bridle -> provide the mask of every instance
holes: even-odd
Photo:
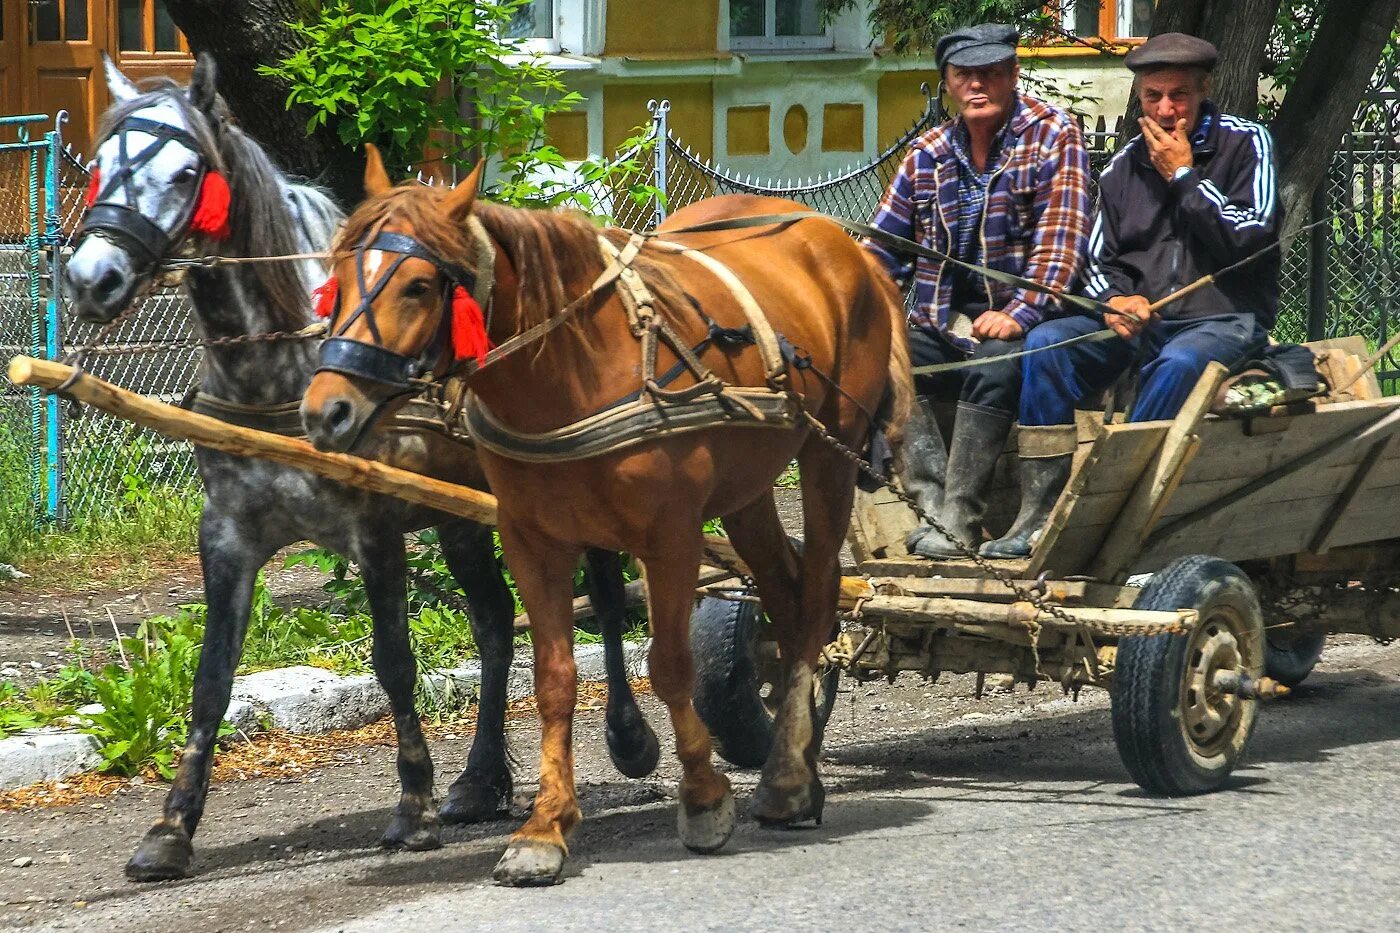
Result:
[[[462,266],[446,262],[413,237],[406,234],[380,230],[367,235],[354,249],[355,273],[360,296],[359,303],[322,343],[317,372],[329,371],[364,379],[392,387],[395,396],[414,391],[413,381],[431,371],[444,350],[454,322],[454,296],[460,288],[473,296],[479,279],[476,273]],[[441,313],[436,331],[418,356],[412,357],[385,347],[372,306],[408,258],[421,259],[433,265],[444,277]],[[371,288],[367,284],[365,271],[366,255],[370,249],[392,254],[396,257]],[[347,329],[362,316],[375,342],[371,343],[344,336]],[[339,314],[341,299],[337,288],[331,313],[332,321]],[[322,288],[334,285],[333,278]]]
[[[169,255],[172,245],[184,239],[189,232],[202,203],[212,192],[206,191],[206,184],[217,178],[226,195],[227,185],[218,171],[209,169],[200,143],[185,129],[157,121],[131,116],[122,121],[111,134],[118,140],[119,154],[117,163],[110,177],[102,177],[94,170],[86,212],[77,233],[77,243],[91,234],[113,241],[142,262],[148,272]],[[165,230],[139,211],[132,182],[135,173],[154,159],[171,142],[181,144],[196,155],[199,168],[194,192],[170,232]],[[153,136],[154,140],[134,155],[129,152],[127,133],[140,132]],[[123,195],[120,201],[114,200],[117,194]]]

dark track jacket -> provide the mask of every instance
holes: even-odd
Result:
[[[1145,140],[1139,135],[1118,152],[1099,178],[1100,203],[1091,232],[1083,292],[1103,302],[1112,297],[1139,294],[1154,302],[1209,273],[1215,273],[1278,240],[1283,210],[1278,202],[1272,140],[1267,130],[1259,124],[1221,113],[1207,100],[1192,140],[1195,168],[1169,184],[1152,166]],[[1276,249],[1214,283],[1162,308],[1163,319],[1182,319],[1236,312],[1253,313],[1264,328],[1271,328],[1278,313],[1280,254]]]

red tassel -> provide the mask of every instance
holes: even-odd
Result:
[[[85,203],[86,207],[90,208],[96,204],[101,192],[100,170],[95,164],[91,171],[90,182],[85,195]]]
[[[314,311],[317,318],[328,319],[334,314],[338,293],[338,281],[333,274],[320,286],[313,291],[312,296],[314,300]]]
[[[479,363],[483,363],[492,345],[488,335],[481,307],[464,287],[459,286],[454,289],[450,312],[452,316],[451,335],[455,360],[474,359]]]
[[[226,239],[230,233],[228,225],[231,195],[226,179],[218,172],[211,171],[206,173],[199,194],[195,210],[190,223],[191,232],[204,234],[216,240]]]

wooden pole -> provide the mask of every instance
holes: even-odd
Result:
[[[66,385],[63,393],[101,410],[169,436],[228,453],[264,459],[305,470],[353,486],[396,497],[485,524],[496,524],[497,500],[492,494],[460,484],[450,483],[360,457],[319,451],[307,441],[241,427],[147,398],[60,363],[18,355],[9,363],[8,376],[14,384],[39,386],[51,391]],[[720,557],[747,571],[726,537],[705,534],[705,546]]]

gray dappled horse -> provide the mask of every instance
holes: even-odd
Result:
[[[496,561],[491,528],[268,462],[195,448],[206,495],[198,538],[208,607],[205,640],[195,680],[190,737],[162,812],[125,869],[134,881],[185,876],[193,856],[192,838],[205,806],[214,742],[227,705],[246,630],[255,575],[279,548],[306,538],[346,555],[359,566],[374,621],[373,663],[389,698],[399,741],[398,768],[402,794],[381,844],[416,850],[440,845],[439,815],[433,812],[433,767],[414,707],[416,668],[407,626],[405,532],[437,524],[444,558],[466,592],[483,667],[477,729],[466,768],[451,786],[440,820],[463,823],[494,818],[510,801],[512,785],[503,726],[513,635],[513,600]],[[109,323],[149,289],[162,260],[178,255],[269,256],[325,251],[344,217],[320,189],[286,180],[258,145],[231,123],[228,108],[215,89],[212,61],[201,56],[187,89],[161,78],[139,89],[107,60],[105,66],[115,105],[105,114],[94,165],[94,192],[63,283],[80,318]],[[199,334],[206,339],[297,330],[312,323],[310,290],[327,276],[322,260],[191,267],[184,277]],[[204,353],[197,409],[234,422],[277,431],[290,411],[291,431],[300,431],[299,401],[317,365],[317,343],[305,339],[209,346]],[[606,740],[621,772],[637,778],[650,772],[658,759],[657,739],[638,709],[626,678],[621,649],[625,605],[618,555],[594,550],[585,565],[605,640],[609,689]],[[381,431],[366,440],[365,455],[450,481],[486,487],[475,459],[441,432]],[[226,191],[226,224],[217,203]]]

